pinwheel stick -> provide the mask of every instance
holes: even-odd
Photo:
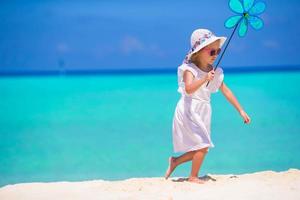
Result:
[[[238,26],[241,21],[241,18],[238,23],[236,25],[233,32],[232,33],[226,45],[224,50],[221,55],[220,59],[218,60],[217,64],[214,69],[215,71],[218,66],[227,48],[236,30]],[[206,85],[206,88],[208,86],[209,82],[209,80]]]

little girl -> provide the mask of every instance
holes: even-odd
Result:
[[[235,107],[243,119],[245,123],[250,124],[250,118],[240,105],[233,93],[223,81],[224,77],[223,70],[219,67],[214,71],[212,65],[220,51],[227,37],[217,37],[210,31],[206,29],[196,29],[191,36],[191,49],[187,54],[183,62],[178,68],[178,92],[181,93],[181,97],[177,104],[174,114],[172,127],[174,152],[186,152],[179,157],[169,157],[169,166],[164,177],[167,179],[176,167],[185,162],[192,160],[192,168],[189,176],[188,181],[198,183],[204,183],[204,181],[198,178],[198,172],[206,154],[209,150],[208,147],[215,147],[210,136],[211,110],[210,97],[211,93],[215,93],[220,89],[229,102]],[[206,82],[209,82],[208,87]]]

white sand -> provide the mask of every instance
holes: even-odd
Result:
[[[71,200],[120,199],[126,199],[130,200],[139,199],[148,199],[150,200],[161,199],[165,200],[178,199],[190,200],[195,199],[208,200],[206,199],[222,200],[226,199],[235,200],[263,200],[267,199],[278,200],[300,200],[300,170],[296,169],[290,169],[287,171],[281,172],[265,171],[240,175],[229,174],[227,175],[216,175],[208,174],[200,179],[208,180],[203,184],[199,184],[187,182],[186,178],[174,177],[170,177],[167,181],[163,177],[145,178],[134,178],[118,181],[111,181],[97,180],[77,182],[25,183],[3,186],[0,190],[0,199],[3,200],[36,200]]]

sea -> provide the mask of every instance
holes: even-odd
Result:
[[[143,73],[70,75],[62,74],[58,75],[0,76],[0,187],[11,184],[34,182],[80,181],[104,179],[111,181],[143,177],[163,177],[168,166],[168,157],[182,155],[173,152],[172,133],[172,119],[180,95],[177,91],[177,75],[176,71],[168,73]],[[224,69],[224,81],[251,119],[251,124],[245,124],[238,112],[220,91],[211,95],[212,114],[211,137],[215,147],[210,149],[204,160],[199,172],[199,176],[210,174],[243,174],[266,170],[283,171],[293,168],[300,168],[299,152],[300,148],[300,70],[282,71],[259,71],[228,73]],[[171,177],[188,177],[191,170],[191,162],[186,162],[176,168]]]

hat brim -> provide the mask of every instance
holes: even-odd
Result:
[[[206,46],[220,39],[220,47],[221,49],[224,44],[227,38],[228,37],[219,37],[215,36],[213,37],[212,37],[208,39],[197,47],[191,52],[190,53],[188,56],[188,59],[190,59],[193,54],[199,51]]]

